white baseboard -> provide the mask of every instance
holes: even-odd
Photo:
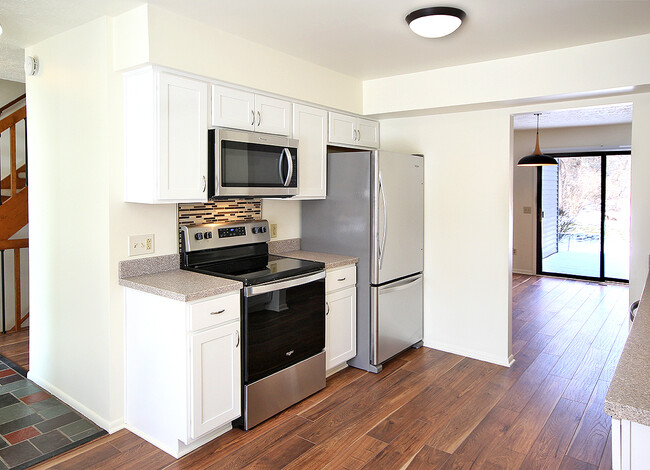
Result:
[[[68,405],[103,429],[111,433],[115,432],[123,427],[123,420],[118,420],[111,422],[102,417],[61,390],[44,379],[38,376],[33,371],[28,371],[28,379],[32,381],[45,390]]]
[[[136,427],[126,424],[125,428],[139,437],[149,442],[173,457],[177,459],[193,451],[219,436],[231,430],[232,426],[230,422],[192,441],[186,445],[180,441],[176,440],[174,444],[163,443],[163,442],[142,431]]]
[[[535,275],[535,273],[531,270],[517,269],[513,269],[513,274],[533,275]]]
[[[512,354],[508,357],[498,356],[481,351],[441,342],[428,342],[425,340],[424,346],[443,351],[491,363],[502,366],[509,367],[514,363],[514,357]]]

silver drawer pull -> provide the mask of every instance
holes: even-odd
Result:
[[[342,278],[337,279],[337,281],[340,281],[338,282],[346,280],[346,277]]]
[[[328,315],[330,310],[329,304],[330,303],[326,302],[326,315]]]
[[[225,312],[225,309],[223,309],[218,311],[212,312],[211,311],[210,315],[217,315]]]

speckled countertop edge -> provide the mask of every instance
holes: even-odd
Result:
[[[294,239],[277,240],[273,240],[268,242],[269,253],[278,255],[283,254],[287,252],[296,251],[300,250],[301,243],[300,238],[292,238]]]
[[[650,426],[650,286],[650,274],[649,274],[631,331],[626,342],[607,394],[605,400],[605,412],[614,418],[627,420]]]
[[[352,265],[358,263],[359,259],[355,257],[306,251],[300,250],[284,252],[280,255],[292,258],[321,262],[325,264],[325,269],[330,269]]]
[[[119,282],[122,286],[184,302],[188,302],[240,290],[244,286],[241,282],[214,276],[206,275],[178,269],[171,271],[167,271],[121,279]]]
[[[118,278],[120,279],[168,271],[176,270],[180,268],[180,254],[172,254],[170,255],[165,255],[149,257],[120,261],[118,265]]]

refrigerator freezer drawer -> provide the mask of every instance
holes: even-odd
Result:
[[[407,348],[422,340],[423,334],[422,274],[417,275],[378,287],[371,287],[372,317],[372,345],[371,349],[372,363],[378,365]]]

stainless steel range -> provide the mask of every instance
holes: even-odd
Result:
[[[325,264],[272,255],[268,254],[269,229],[267,220],[250,221],[181,227],[182,262],[181,269],[238,280],[244,284],[242,295],[242,378],[242,418],[236,425],[249,429],[270,417],[323,388],[325,384]]]

